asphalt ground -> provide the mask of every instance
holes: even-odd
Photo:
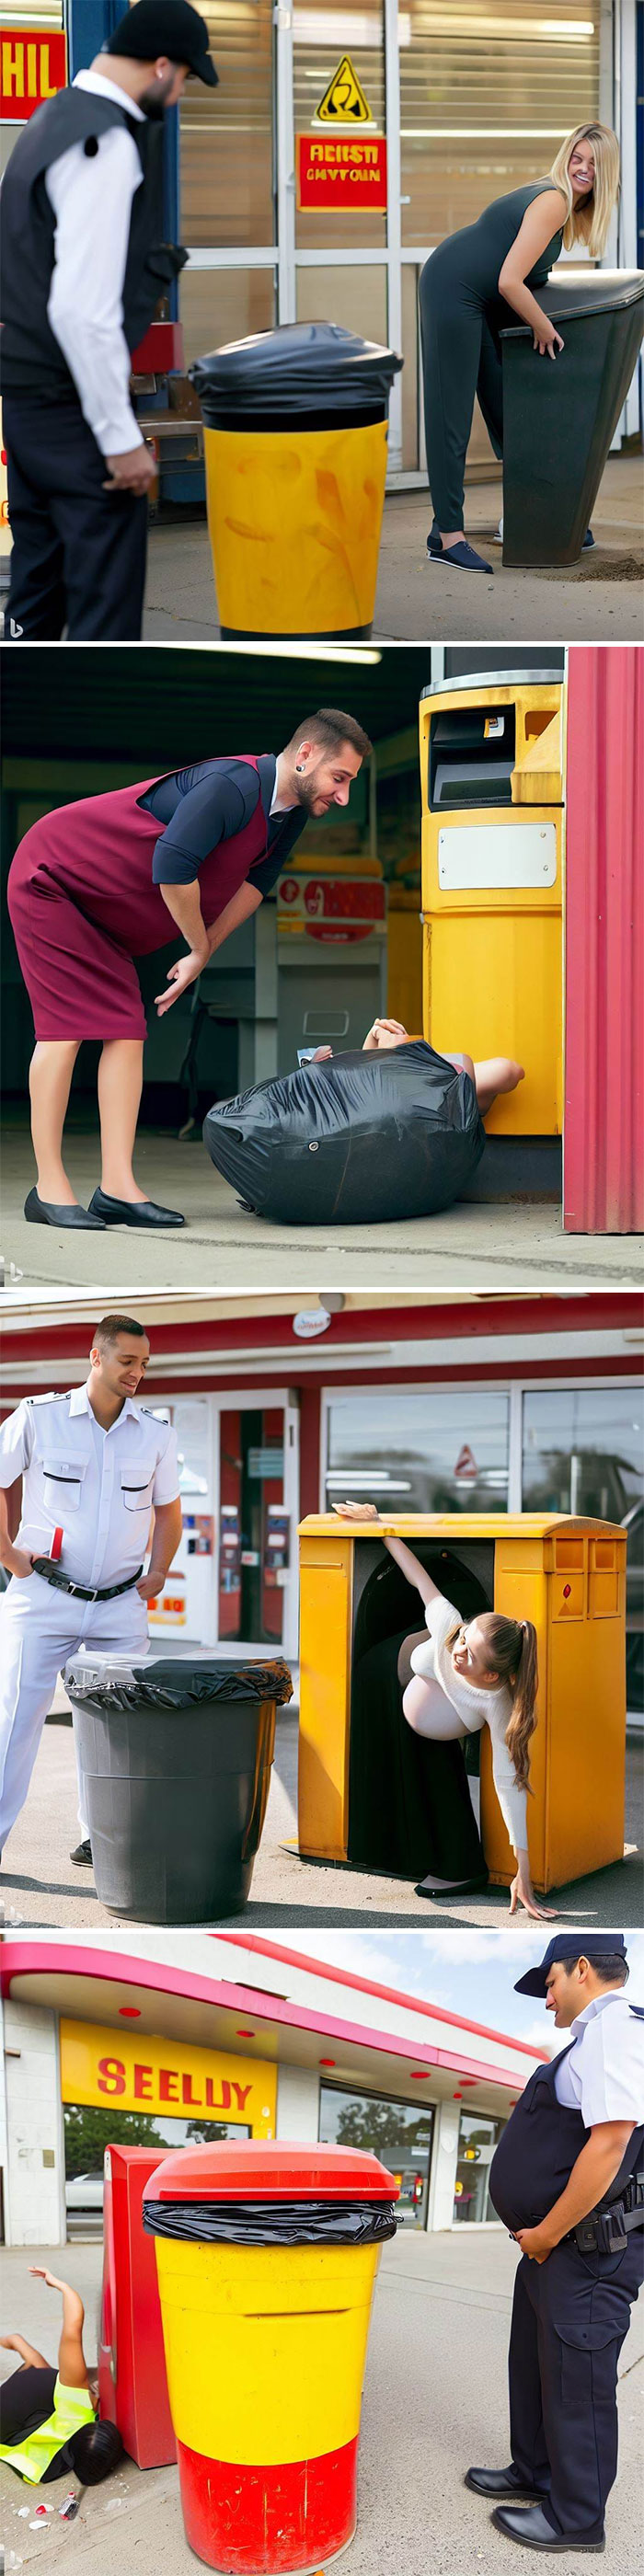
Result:
[[[643,625],[644,577],[640,454],[610,456],[592,517],[596,548],[563,572],[546,566],[540,571],[504,568],[496,533],[502,502],[500,480],[467,481],[465,523],[471,542],[494,565],[491,575],[466,574],[426,559],[426,541],[432,511],[426,489],[390,493],[385,502],[373,634],[374,642],[423,640],[474,643],[641,641]],[[220,635],[209,539],[204,519],[185,524],[158,523],[150,532],[144,640],[209,641]]]
[[[415,1922],[425,1929],[451,1927],[509,1928],[509,1897],[502,1887],[440,1905],[417,1898],[413,1883],[356,1870],[301,1862],[297,1852],[297,1714],[278,1710],[275,1759],[263,1835],[254,1871],[249,1902],[242,1916],[221,1918],[260,1931],[325,1927],[374,1929]],[[44,1730],[27,1801],[6,1844],[0,1877],[0,1920],[7,1928],[57,1926],[127,1928],[127,1920],[98,1903],[91,1870],[70,1865],[69,1850],[78,1842],[76,1779],[71,1725],[48,1722]],[[589,1929],[640,1926],[644,1917],[642,1806],[644,1741],[629,1742],[625,1860],[551,1893],[547,1900],[561,1924]],[[519,1941],[529,1919],[523,1912],[512,1920]],[[66,1709],[61,1685],[55,1702],[61,1719]],[[479,1783],[472,1778],[470,1786],[476,1804]]]
[[[101,1298],[147,1288],[266,1290],[291,1287],[310,1293],[312,1270],[330,1287],[458,1289],[465,1286],[504,1292],[639,1286],[644,1272],[644,1240],[640,1237],[564,1235],[558,1205],[527,1200],[460,1203],[441,1215],[397,1225],[277,1226],[247,1212],[212,1166],[201,1143],[181,1143],[175,1135],[141,1130],[135,1164],[140,1185],[151,1198],[186,1215],[183,1229],[150,1233],[120,1227],[97,1233],[26,1225],[22,1206],[35,1174],[27,1126],[20,1123],[7,1127],[2,1154],[3,1213],[1,1249],[9,1291],[12,1262],[26,1287],[42,1290],[87,1288]],[[66,1151],[67,1168],[81,1204],[88,1205],[100,1174],[96,1139],[72,1126]]]
[[[373,2308],[362,2412],[357,2535],[343,2562],[349,2576],[452,2576],[528,2576],[535,2554],[505,2540],[491,2525],[488,2504],[463,2486],[464,2473],[470,2462],[502,2466],[508,2459],[506,2355],[517,2252],[498,2226],[478,2231],[465,2226],[450,2233],[429,2236],[406,2229],[383,2252]],[[7,2548],[30,2570],[40,2561],[74,2576],[159,2576],[189,2576],[196,2563],[184,2537],[175,2467],[141,2472],[128,2459],[104,2486],[84,2493],[78,2518],[69,2526],[59,2520],[57,2509],[69,2487],[68,2479],[40,2492],[55,2510],[36,2532],[21,2511],[30,2493],[0,2464],[0,2520]],[[621,2353],[619,2380],[620,2468],[607,2511],[606,2568],[619,2576],[635,2576],[639,2556],[644,2302],[640,2302]],[[0,2259],[3,2316],[55,2359],[57,2299],[26,2271],[33,2248],[5,2250]],[[102,2250],[98,2243],[38,2250],[38,2259],[73,2280],[87,2304],[87,2360],[93,2360]],[[590,2570],[590,2553],[574,2556],[579,2576]],[[3,2376],[11,2366],[10,2356],[0,2353]]]

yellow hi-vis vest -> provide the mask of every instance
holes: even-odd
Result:
[[[4,2445],[0,2443],[0,2457],[32,2484],[39,2484],[52,2460],[82,2425],[96,2421],[94,2407],[87,2388],[68,2388],[56,2376],[53,2410],[41,2425],[18,2443]]]

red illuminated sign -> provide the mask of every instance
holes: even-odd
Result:
[[[372,208],[385,211],[387,204],[387,147],[385,136],[349,134],[345,132],[332,135],[297,134],[297,204],[301,211],[321,206],[326,211],[336,205],[344,210]]]
[[[26,28],[19,33],[3,32],[0,44],[0,112],[3,120],[14,122],[26,121],[42,103],[62,90],[67,85],[67,41],[64,31],[54,31],[44,34],[36,29]]]

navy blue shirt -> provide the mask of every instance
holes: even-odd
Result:
[[[158,780],[138,801],[161,821],[164,827],[154,848],[153,884],[194,882],[202,862],[219,843],[242,831],[250,820],[261,797],[266,825],[266,852],[249,867],[249,880],[264,897],[269,893],[307,821],[306,811],[299,805],[270,817],[270,807],[275,785],[276,757],[272,754],[259,756],[257,770],[239,758],[217,757],[180,770]]]

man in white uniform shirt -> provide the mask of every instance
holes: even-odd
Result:
[[[471,2468],[465,2484],[496,2502],[492,2520],[507,2539],[548,2554],[604,2550],[604,2508],[617,2471],[617,2368],[632,2305],[644,2276],[644,2007],[630,2003],[624,1991],[629,1972],[623,1934],[555,1933],[540,1964],[517,1981],[517,1992],[542,1995],[558,2029],[569,2033],[567,2048],[531,2076],[496,2146],[489,2180],[491,2203],[521,2247],[523,2259],[516,2274],[509,2356],[511,2462],[506,2469]]]
[[[177,104],[188,76],[216,86],[205,22],[188,0],[139,0],[122,18],[105,50],[29,119],[13,148],[2,189],[2,355],[3,429],[8,461],[8,505],[13,544],[5,640],[96,639],[137,640],[141,631],[147,536],[147,493],[156,469],[131,405],[130,360],[186,254],[163,242],[162,124],[167,110]]]
[[[149,1340],[142,1325],[125,1315],[107,1315],[94,1331],[88,1382],[65,1393],[25,1399],[0,1429],[0,1560],[12,1577],[0,1604],[0,1851],[25,1799],[43,1727],[57,1679],[67,1660],[85,1644],[144,1656],[148,1646],[147,1602],[161,1590],[182,1532],[176,1438],[168,1423],[135,1401],[149,1361]],[[15,1541],[10,1537],[8,1493],[22,1476],[22,1513]],[[71,1859],[91,1864],[91,1849],[82,1806],[79,1810],[81,1840]],[[149,1571],[142,1573],[153,1511],[154,1527]],[[52,1556],[56,1532],[62,1530],[62,1548]]]

